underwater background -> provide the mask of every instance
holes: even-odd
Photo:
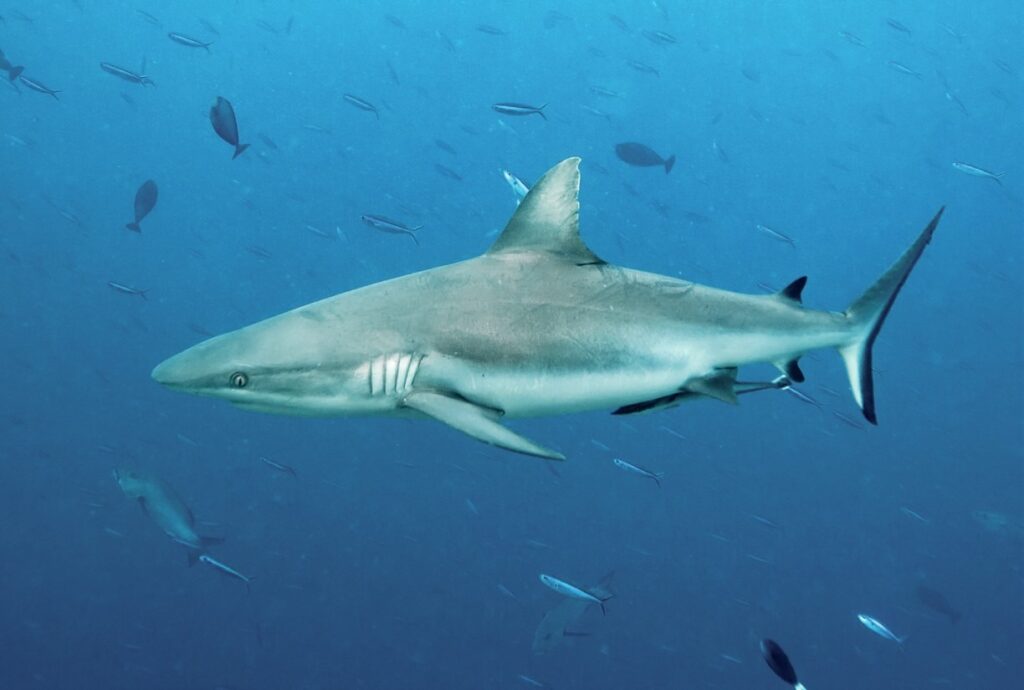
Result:
[[[5,0],[0,7],[0,50],[22,75],[0,81],[0,507],[0,688],[761,688],[784,687],[759,658],[762,637],[780,641],[809,688],[1016,688],[1024,676],[1024,442],[1022,220],[1023,12],[1016,2],[472,2],[118,2]],[[805,401],[783,390],[746,397],[735,408],[711,400],[645,415],[612,418],[606,412],[514,422],[514,429],[569,456],[558,465],[490,448],[432,421],[270,417],[167,391],[149,379],[154,365],[195,342],[341,291],[482,253],[516,208],[501,168],[530,181],[572,154],[582,156],[581,220],[585,242],[613,263],[757,294],[809,275],[805,305],[841,311],[899,255],[943,204],[947,210],[933,242],[899,298],[874,351],[879,427],[862,421],[837,356],[820,351],[803,358]],[[226,538],[211,553],[252,578],[251,588],[187,558],[119,489],[111,473],[127,466],[158,476],[182,495],[204,533]],[[612,572],[607,613],[586,609],[558,645],[537,645],[537,625],[562,599],[538,581],[541,572],[590,586]],[[209,109],[219,95],[232,102],[247,151],[236,159],[210,126]],[[678,159],[672,171],[626,165],[613,147],[633,140]],[[159,201],[136,234],[127,229],[137,188],[149,178],[159,185]],[[416,238],[380,233],[360,221],[368,213],[420,226]],[[873,615],[907,640],[899,645],[861,626],[857,613]],[[615,456],[665,474],[660,485],[614,466]],[[496,113],[499,101],[544,106],[544,117]],[[130,83],[100,69],[101,61],[150,77],[152,85]],[[172,41],[169,31],[212,43],[207,50]],[[1000,180],[963,172],[954,161],[1004,175]],[[377,110],[356,108],[343,94],[353,94]],[[959,615],[938,611],[935,594]]]

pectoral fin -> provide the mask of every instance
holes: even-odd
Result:
[[[737,396],[735,388],[736,374],[736,369],[731,368],[722,370],[714,375],[689,381],[684,387],[689,391],[733,404],[737,404]]]
[[[545,448],[517,434],[498,423],[499,413],[464,400],[439,393],[426,391],[417,391],[408,395],[403,402],[405,406],[418,411],[481,441],[515,452],[556,460],[564,460],[564,454]]]

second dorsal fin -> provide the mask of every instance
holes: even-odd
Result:
[[[579,218],[580,158],[572,157],[561,162],[548,171],[530,190],[520,204],[503,231],[487,253],[491,255],[518,252],[542,252],[564,258],[576,264],[604,264],[582,241],[579,234]]]

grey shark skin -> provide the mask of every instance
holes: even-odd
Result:
[[[488,443],[517,452],[554,459],[565,457],[522,437],[499,423],[499,419],[549,415],[597,409],[616,409],[623,413],[670,406],[697,394],[735,403],[737,367],[758,362],[774,363],[796,381],[804,379],[795,361],[807,351],[836,347],[845,361],[855,399],[868,421],[875,422],[870,349],[897,294],[934,232],[941,210],[898,261],[843,313],[806,309],[799,301],[803,278],[776,295],[744,295],[664,276],[610,265],[591,252],[579,237],[579,158],[569,158],[551,169],[528,193],[495,243],[483,256],[381,282],[315,302],[199,344],[157,365],[151,376],[161,384],[188,393],[222,398],[251,411],[315,416],[380,415],[434,418]]]

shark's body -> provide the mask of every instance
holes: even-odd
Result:
[[[530,191],[493,247],[480,257],[382,282],[316,302],[200,344],[160,364],[152,374],[158,382],[188,392],[225,398],[239,406],[267,412],[312,415],[410,415],[436,418],[479,439],[515,451],[552,458],[563,457],[520,436],[498,423],[499,417],[528,417],[600,409],[627,413],[667,406],[687,397],[702,395],[729,401],[748,388],[736,382],[737,367],[756,362],[774,362],[794,380],[803,380],[796,360],[807,351],[827,347],[839,348],[847,365],[856,398],[870,422],[875,420],[870,374],[870,347],[897,293],[934,232],[938,215],[899,261],[845,313],[804,309],[799,299],[805,280],[801,278],[777,295],[755,296],[719,290],[672,278],[610,265],[593,254],[580,240],[578,222],[579,159],[572,158],[551,169]]]

